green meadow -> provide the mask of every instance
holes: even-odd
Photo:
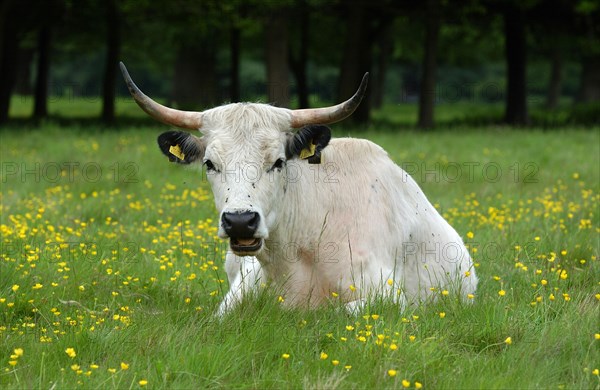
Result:
[[[53,119],[37,124],[16,120],[1,128],[0,387],[5,389],[30,388],[275,388],[392,388],[396,389],[525,388],[600,389],[600,128],[569,127],[516,129],[493,125],[448,124],[433,132],[417,132],[404,125],[394,126],[393,107],[375,115],[379,123],[362,130],[343,123],[331,125],[334,136],[366,137],[384,147],[395,162],[409,171],[431,200],[464,239],[474,259],[480,284],[469,304],[442,290],[436,303],[401,310],[388,302],[372,301],[359,315],[349,315],[335,297],[320,310],[285,309],[280,302],[286,293],[264,286],[221,321],[213,315],[228,286],[223,264],[228,243],[216,237],[218,215],[203,171],[170,164],[156,147],[156,136],[169,128],[143,119],[129,102],[119,101],[118,113],[130,113],[129,124],[109,128],[84,119],[96,111],[98,102],[49,106],[55,115],[85,111],[80,117],[74,113],[66,123]],[[439,109],[448,122],[465,117],[466,108],[453,115],[451,107]],[[28,115],[26,101],[12,110],[15,117]]]

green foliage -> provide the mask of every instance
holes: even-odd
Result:
[[[600,102],[596,102],[594,103],[590,103],[577,105],[574,109],[570,112],[568,120],[573,123],[600,123]]]

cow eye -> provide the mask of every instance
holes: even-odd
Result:
[[[283,159],[279,158],[281,159],[277,159],[273,165],[269,170],[269,172],[274,170],[277,169],[281,169],[285,163]]]
[[[218,172],[218,171],[214,165],[211,160],[206,160],[205,159],[204,164],[206,167],[207,171],[213,171]]]

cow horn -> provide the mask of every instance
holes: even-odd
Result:
[[[340,121],[351,115],[356,109],[365,95],[368,82],[368,77],[369,73],[367,71],[363,77],[360,85],[356,93],[351,98],[344,102],[334,106],[321,108],[309,109],[301,109],[293,110],[292,113],[291,128],[299,128],[311,124],[327,124]]]
[[[124,64],[120,61],[120,68],[130,93],[138,105],[148,114],[155,119],[167,124],[182,128],[188,129],[199,130],[202,126],[202,112],[183,111],[170,108],[162,105],[156,102],[144,94],[135,84],[131,78]]]

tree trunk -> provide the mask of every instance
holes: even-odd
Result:
[[[385,81],[391,53],[393,49],[393,44],[390,25],[389,23],[383,30],[379,41],[377,59],[377,71],[371,84],[372,108],[382,108],[385,92]]]
[[[35,57],[36,51],[34,48],[23,48],[19,50],[17,62],[18,66],[14,88],[14,93],[18,95],[28,96],[33,94],[33,90],[31,82],[31,66]]]
[[[581,73],[580,84],[577,100],[579,102],[591,102],[600,100],[600,56],[593,57],[584,57]]]
[[[10,15],[9,10],[12,4],[10,0],[0,4],[0,123],[5,123],[8,119],[10,104],[10,99],[14,83],[17,67],[18,38],[17,23]]]
[[[427,0],[425,51],[423,60],[419,99],[419,109],[418,122],[417,126],[422,129],[432,128],[434,125],[434,108],[436,97],[435,89],[436,85],[437,61],[437,51],[439,31],[441,23],[439,9],[439,3],[435,0]]]
[[[267,94],[269,102],[280,107],[289,107],[289,78],[288,55],[288,22],[289,24],[287,10],[282,9],[274,11],[265,24],[266,44],[266,53],[267,85],[268,89]]]
[[[526,75],[526,32],[524,12],[515,4],[509,2],[504,11],[505,48],[507,65],[507,86],[506,101],[505,122],[512,125],[526,125],[529,121],[527,106]]]
[[[119,58],[121,39],[120,19],[117,5],[115,0],[111,0],[106,3],[107,8],[106,23],[107,32],[106,41],[107,48],[102,93],[103,101],[101,117],[102,121],[107,124],[113,123],[115,119],[115,102],[117,73],[117,65]]]
[[[559,100],[561,95],[562,79],[562,55],[560,49],[557,44],[552,50],[551,67],[551,73],[549,85],[547,93],[546,107],[550,109],[555,109],[558,105]]]
[[[178,49],[175,62],[175,68],[173,86],[173,99],[178,108],[186,110],[200,110],[217,105],[216,44],[214,37],[196,37],[188,42],[184,41]]]
[[[299,9],[297,17],[300,31],[299,42],[299,50],[296,58],[290,51],[290,62],[292,71],[295,77],[298,97],[298,102],[299,108],[309,108],[309,93],[307,75],[308,49],[309,45],[309,13],[306,1],[301,1],[299,5]]]
[[[347,19],[346,32],[342,62],[338,90],[338,101],[341,102],[351,97],[356,91],[365,72],[370,71],[372,60],[372,45],[370,41],[369,20],[365,7],[360,3],[351,2],[349,5],[349,15]],[[363,124],[368,122],[370,114],[370,103],[371,89],[367,88],[366,95],[354,113],[350,118],[353,122]]]
[[[241,30],[237,27],[232,27],[230,33],[231,31],[230,42],[230,53],[231,57],[230,68],[230,102],[239,102],[241,98],[240,93],[240,46]]]
[[[38,41],[37,45],[38,49],[38,54],[35,86],[34,93],[34,106],[33,117],[37,119],[44,118],[48,116],[47,104],[49,80],[50,59],[51,43],[51,28],[49,25],[45,25],[38,31]]]

